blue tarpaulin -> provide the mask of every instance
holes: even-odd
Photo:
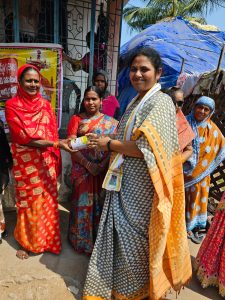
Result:
[[[184,61],[183,72],[189,74],[200,74],[214,70],[217,68],[218,63],[222,48],[225,42],[225,32],[219,31],[206,31],[192,27],[188,22],[179,17],[177,17],[171,21],[163,22],[152,25],[138,34],[121,47],[120,56],[120,60],[122,63],[126,61],[129,56],[138,49],[144,47],[151,47],[157,50],[160,54],[163,64],[163,74],[160,81],[164,89],[175,85],[178,77],[181,71],[182,61]],[[135,91],[132,88],[129,79],[129,71],[127,67],[124,67],[118,75],[119,89],[119,99],[122,111],[123,111],[129,101],[135,95]],[[225,58],[223,58],[221,67],[225,68]]]

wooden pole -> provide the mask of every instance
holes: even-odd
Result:
[[[182,62],[180,72],[180,74],[183,72],[185,60],[186,59],[182,58]]]
[[[225,49],[225,44],[223,44],[223,47],[222,47],[218,63],[216,71],[215,76],[213,83],[213,92],[216,88],[216,87],[218,79],[221,69],[221,65],[223,60]]]

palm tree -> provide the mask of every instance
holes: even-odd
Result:
[[[207,24],[203,16],[209,12],[212,12],[217,7],[225,5],[225,0],[148,0],[146,7],[139,7],[131,6],[124,8],[123,12],[123,16],[128,25],[132,30],[136,30],[140,31],[144,29],[146,25],[155,24],[156,22],[163,21],[170,19],[177,16],[181,16],[187,20],[193,20],[198,22],[202,24]]]

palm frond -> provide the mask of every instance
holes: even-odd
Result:
[[[124,19],[127,23],[130,28],[137,30],[143,30],[147,25],[154,24],[158,21],[159,21],[164,18],[170,16],[167,9],[162,9],[162,7],[157,8],[153,7],[146,7],[142,8],[134,7],[128,7],[124,9],[123,14]]]
[[[146,7],[139,7],[129,6],[124,8],[123,15],[124,19],[127,23],[131,29],[141,30],[148,25],[153,24],[164,19],[168,17],[175,17],[179,15],[186,19],[196,17],[194,18],[198,18],[199,22],[203,24],[206,23],[204,17],[207,13],[212,11],[220,6],[225,6],[225,0],[147,0],[148,2]]]
[[[225,7],[225,0],[190,0],[192,1],[187,1],[189,2],[185,8],[184,7],[184,12],[188,13],[189,15],[194,14],[200,14],[204,15],[206,13],[210,13],[221,5],[224,5]]]
[[[135,18],[138,13],[138,12],[140,8],[139,7],[135,7],[133,6],[131,7],[127,7],[123,9],[123,14],[124,20],[128,22],[133,18]]]

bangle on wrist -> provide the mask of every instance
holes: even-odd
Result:
[[[59,148],[59,144],[60,142],[59,141],[55,141],[54,143],[53,141],[53,148]]]
[[[110,145],[112,140],[110,139],[107,143],[107,147],[109,153],[111,150],[111,149]]]
[[[87,162],[86,166],[84,167],[88,168],[91,164],[91,162]]]

